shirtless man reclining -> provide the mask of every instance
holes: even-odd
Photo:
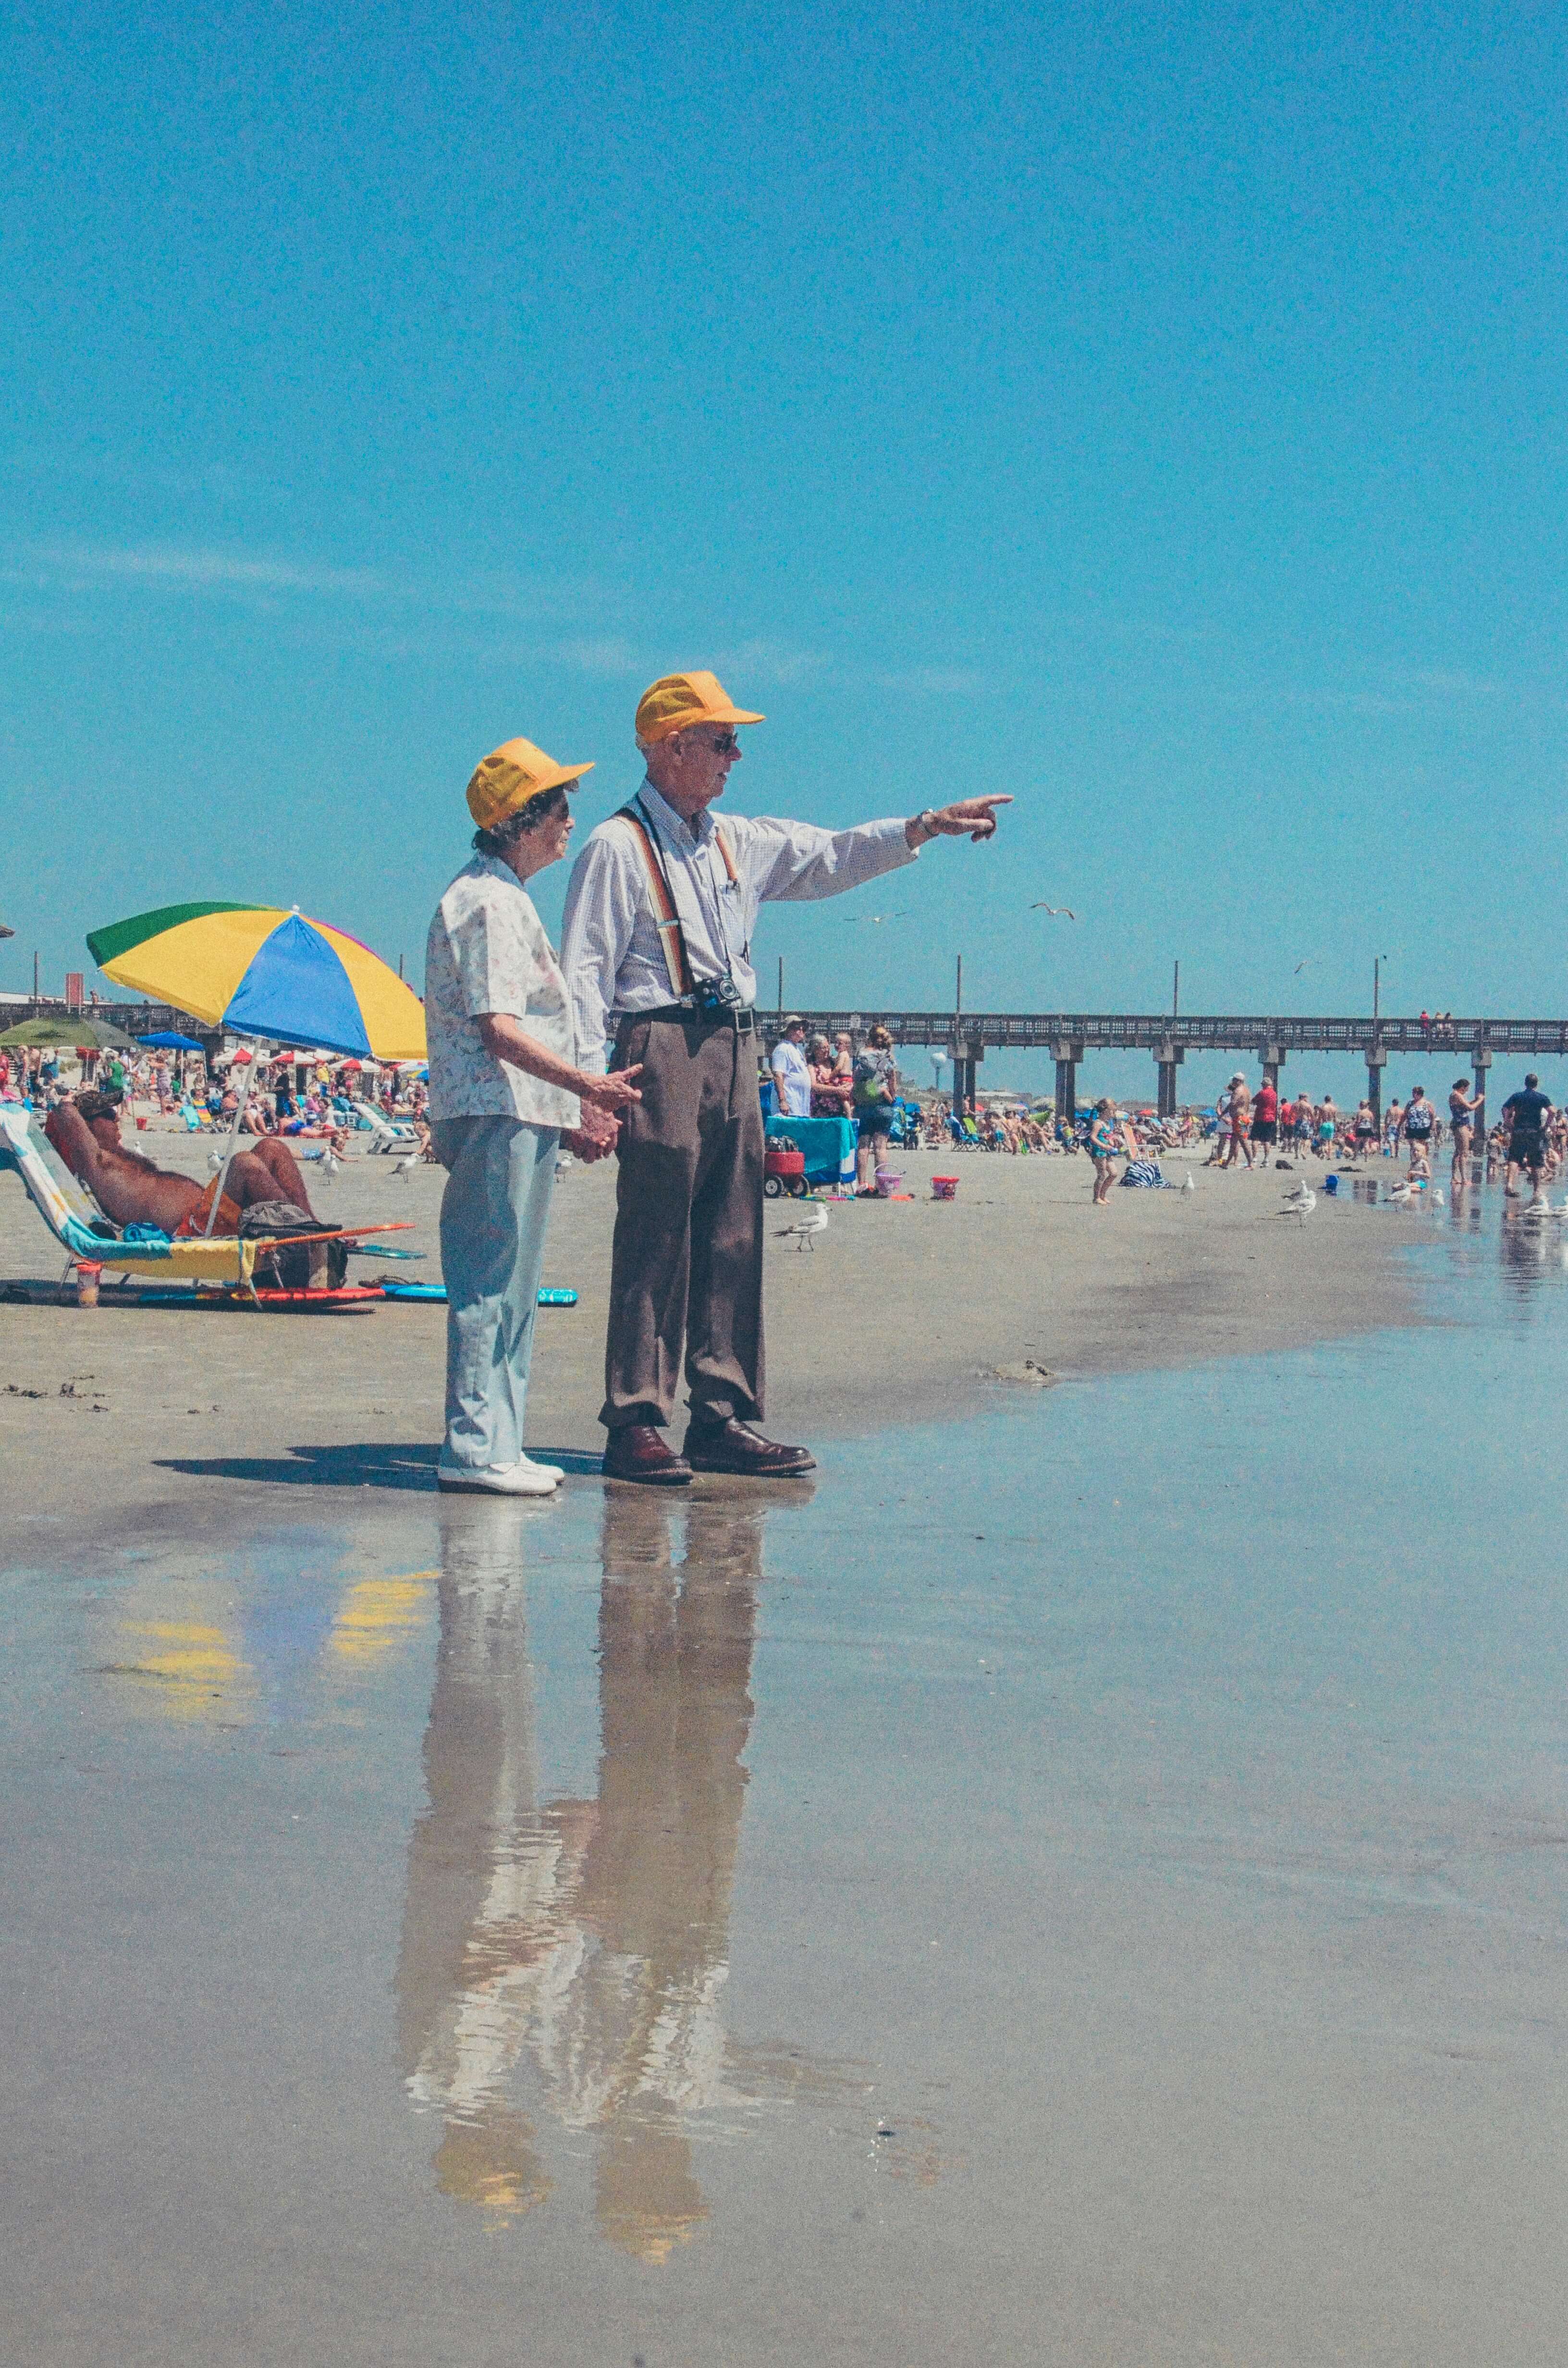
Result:
[[[215,1176],[205,1187],[190,1177],[165,1169],[120,1143],[117,1097],[89,1090],[51,1110],[44,1127],[47,1137],[72,1173],[91,1190],[107,1217],[120,1228],[137,1223],[156,1226],[174,1238],[201,1235],[220,1179]],[[286,1201],[310,1212],[306,1186],[298,1165],[282,1139],[270,1136],[236,1154],[222,1181],[224,1188],[212,1230],[217,1235],[235,1235],[244,1210],[261,1202]]]

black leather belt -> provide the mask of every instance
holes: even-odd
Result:
[[[699,1008],[693,1005],[673,1004],[666,1006],[622,1014],[618,1023],[618,1030],[640,1022],[673,1022],[689,1026],[732,1029],[739,1035],[754,1035],[756,1025],[755,1008],[748,1007],[730,1008],[717,1007]]]

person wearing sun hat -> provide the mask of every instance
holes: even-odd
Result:
[[[549,1495],[560,1483],[560,1468],[534,1463],[523,1452],[524,1420],[543,1244],[561,1143],[592,1160],[614,1143],[614,1116],[637,1102],[635,1072],[613,1078],[578,1065],[573,1017],[562,972],[525,885],[529,878],[564,855],[574,825],[567,795],[592,765],[562,766],[521,737],[499,747],[474,770],[467,793],[475,852],[444,893],[429,928],[426,959],[426,1008],[433,1150],[449,1173],[440,1212],[441,1258],[448,1299],[446,1433],[437,1469],[440,1487],[507,1495]]]
[[[642,1100],[622,1114],[606,1360],[606,1476],[659,1486],[687,1486],[697,1470],[766,1478],[796,1476],[814,1468],[809,1452],[767,1440],[755,1427],[764,1412],[762,1126],[756,1073],[751,936],[762,903],[836,895],[911,860],[936,836],[993,837],[1002,795],[993,795],[836,831],[794,821],[710,813],[743,750],[737,733],[766,719],[736,706],[711,671],[663,676],[642,696],[634,723],[646,774],[633,800],[592,833],[572,872],[562,928],[562,953],[581,1060],[616,1073],[641,1076]],[[682,1455],[665,1443],[684,1363],[691,1411]]]

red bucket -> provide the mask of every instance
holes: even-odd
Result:
[[[960,1178],[956,1177],[932,1176],[932,1196],[934,1200],[949,1201],[955,1200]]]

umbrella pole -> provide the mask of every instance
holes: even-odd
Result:
[[[251,1059],[246,1066],[222,1162],[216,1177],[207,1220],[203,1231],[203,1238],[211,1237],[222,1193],[223,1185],[233,1157],[256,1064],[256,1049],[253,1044]]]

